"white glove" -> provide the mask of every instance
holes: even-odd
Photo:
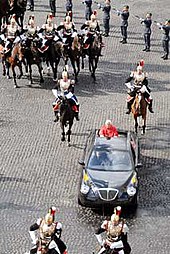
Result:
[[[134,86],[129,82],[124,84],[127,86],[126,87],[129,89],[130,89]]]
[[[160,26],[160,23],[159,22],[155,23],[159,26]]]
[[[36,245],[38,240],[38,238],[36,236],[34,231],[29,231],[30,236],[32,240],[32,243]]]
[[[144,19],[143,18],[139,18],[140,21],[144,21]]]
[[[121,248],[123,248],[123,243],[120,239],[120,241],[112,243],[110,246],[110,249]]]
[[[99,234],[95,234],[96,237],[101,247],[102,245],[103,247],[103,243],[102,236]]]
[[[98,8],[101,8],[101,4],[99,3],[97,4]]]

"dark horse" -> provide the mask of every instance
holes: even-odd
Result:
[[[38,50],[39,46],[39,40],[36,38],[28,39],[27,37],[27,41],[22,42],[21,44],[22,52],[26,61],[26,73],[28,72],[28,68],[29,68],[30,84],[31,85],[33,84],[32,73],[32,65],[37,65],[40,77],[40,84],[43,83],[44,83],[44,81],[42,73],[43,70],[42,65],[42,59]]]
[[[62,134],[61,141],[65,141],[65,128],[68,124],[68,128],[69,127],[67,132],[66,135],[68,135],[68,146],[70,146],[70,141],[71,129],[73,124],[74,116],[74,111],[73,111],[71,106],[69,102],[66,98],[63,98],[60,106],[60,125],[62,130]]]
[[[142,134],[145,134],[146,124],[147,108],[147,103],[145,99],[143,94],[141,92],[137,92],[135,99],[131,107],[131,111],[133,115],[135,123],[135,131],[137,134],[138,130],[138,126],[139,126],[138,122],[138,118],[141,117],[142,117]]]
[[[92,79],[93,77],[94,83],[96,80],[95,71],[96,71],[100,55],[101,55],[101,37],[100,33],[99,35],[96,34],[93,39],[93,41],[90,45],[89,48],[84,50],[84,54],[87,55],[88,55],[89,59],[89,70],[91,73]],[[82,68],[84,68],[84,62],[82,57]]]
[[[53,41],[51,41],[49,45],[47,50],[43,53],[40,53],[40,54],[45,61],[46,61],[48,70],[49,72],[49,63],[51,67],[53,72],[53,80],[56,81],[57,81],[57,76],[58,66],[63,53],[62,54],[63,49],[62,42],[58,41],[57,42]],[[40,50],[39,48],[38,50]]]

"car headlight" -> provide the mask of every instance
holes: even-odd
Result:
[[[86,195],[89,191],[90,189],[90,187],[86,184],[83,182],[82,182],[80,190],[81,193]]]
[[[134,196],[136,193],[136,188],[133,186],[128,186],[127,188],[127,192],[129,196]]]
[[[138,183],[137,174],[135,173],[132,178],[128,186],[127,187],[127,192],[129,196],[134,196],[136,194],[136,190]]]
[[[84,170],[83,175],[83,177],[80,190],[81,193],[86,195],[90,190],[91,189],[94,193],[98,192],[98,189],[92,181],[86,172]]]

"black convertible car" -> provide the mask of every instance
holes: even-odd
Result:
[[[97,208],[103,206],[115,206],[119,205],[124,206],[130,206],[136,209],[137,205],[138,185],[138,168],[142,166],[139,160],[139,144],[137,136],[133,132],[125,131],[119,131],[119,136],[108,139],[104,137],[98,137],[96,129],[90,133],[90,134],[87,140],[83,156],[83,160],[79,160],[79,163],[82,167],[81,177],[79,186],[78,201],[80,205],[93,208]]]

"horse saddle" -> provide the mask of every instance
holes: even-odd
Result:
[[[40,48],[37,49],[42,53],[44,53],[46,51],[48,51],[46,50],[50,47],[45,45]]]
[[[86,45],[85,43],[83,48],[85,49],[89,49],[90,45],[91,44],[87,44],[86,42]]]

